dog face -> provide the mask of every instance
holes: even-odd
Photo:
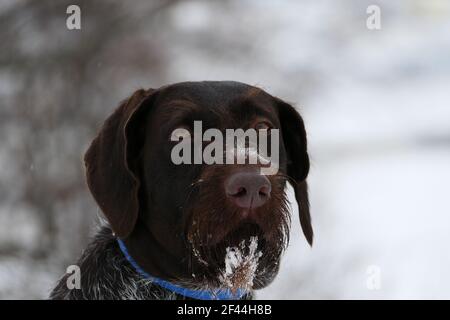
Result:
[[[186,273],[213,286],[222,286],[227,267],[226,256],[236,259],[236,249],[245,257],[250,256],[258,264],[251,266],[249,261],[244,261],[241,266],[235,266],[232,282],[247,281],[245,273],[253,273],[252,282],[255,289],[266,286],[273,278],[278,269],[280,256],[288,241],[290,218],[284,187],[288,181],[293,184],[299,207],[301,224],[307,240],[311,245],[313,236],[310,220],[306,180],[309,169],[309,162],[306,146],[306,135],[302,119],[291,106],[257,88],[236,82],[187,82],[147,91],[140,90],[122,104],[106,122],[98,137],[94,140],[85,157],[89,187],[117,236],[124,238],[132,236],[137,224],[149,234],[148,241],[156,241],[161,249],[168,252],[186,266]],[[195,121],[201,121],[204,130],[211,128],[224,132],[228,129],[280,130],[278,172],[273,175],[260,174],[262,164],[175,164],[172,158],[172,151],[176,143],[172,138],[178,128],[192,134]],[[209,145],[207,141],[201,145],[202,150]]]

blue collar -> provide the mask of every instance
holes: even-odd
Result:
[[[180,295],[191,298],[201,300],[235,300],[240,299],[245,296],[248,292],[242,289],[238,289],[234,295],[229,289],[201,290],[197,290],[185,288],[182,287],[156,277],[152,276],[142,269],[137,263],[131,256],[128,251],[125,244],[121,239],[116,239],[122,252],[127,260],[134,268],[140,275],[158,285],[163,288],[173,292]]]

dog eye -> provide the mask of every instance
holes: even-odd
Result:
[[[254,127],[257,130],[269,130],[273,128],[273,127],[269,122],[265,121],[261,121],[261,122],[256,123]]]
[[[190,130],[186,127],[184,126],[176,128],[172,132],[170,138],[171,141],[179,141],[182,139],[190,138],[191,136]]]

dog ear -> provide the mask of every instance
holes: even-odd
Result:
[[[132,170],[129,161],[137,151],[137,122],[144,117],[140,116],[150,103],[154,90],[141,90],[137,91],[121,104],[105,122],[101,130],[88,149],[84,157],[86,169],[87,183],[94,198],[109,222],[115,234],[121,238],[125,238],[133,231],[138,215],[139,207],[138,192],[140,184],[139,179]]]
[[[303,120],[297,111],[290,105],[278,99],[280,121],[283,140],[287,151],[287,174],[293,181],[293,185],[296,199],[298,204],[299,210],[300,221],[303,232],[309,244],[312,245],[313,241],[313,231],[311,223],[310,211],[309,207],[308,188],[306,180],[310,166],[309,157],[307,151],[307,141],[306,132]]]

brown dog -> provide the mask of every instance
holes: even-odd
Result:
[[[235,82],[186,82],[167,86],[154,90],[139,90],[119,106],[107,120],[87,152],[85,158],[88,186],[110,225],[102,230],[86,251],[79,262],[81,270],[81,290],[68,290],[66,284],[67,276],[62,279],[50,297],[58,299],[190,298],[203,297],[189,294],[193,289],[206,291],[245,289],[245,294],[238,298],[249,298],[252,290],[268,286],[278,271],[280,255],[287,245],[290,219],[285,192],[286,181],[292,183],[299,208],[301,226],[308,242],[312,245],[313,235],[310,218],[306,179],[309,169],[305,128],[302,119],[292,106],[255,87]],[[170,138],[174,129],[181,128],[192,131],[193,121],[202,121],[203,128],[216,128],[223,132],[228,128],[280,130],[278,174],[265,176],[258,173],[259,165],[195,164],[173,164],[171,153],[174,143]],[[172,289],[170,285],[186,289],[187,295]],[[227,265],[226,257],[236,260],[231,267]],[[121,239],[122,253],[115,238]]]

